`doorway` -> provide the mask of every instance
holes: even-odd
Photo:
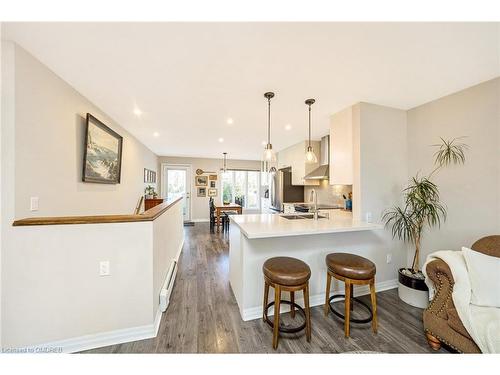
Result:
[[[183,197],[183,220],[186,222],[191,220],[191,165],[167,164],[162,164],[162,195],[164,199],[171,200],[179,197]]]

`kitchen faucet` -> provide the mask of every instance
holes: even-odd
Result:
[[[317,194],[315,190],[313,189],[312,188],[310,195],[310,200],[314,202],[313,214],[313,218],[314,220],[318,220],[318,216],[317,199]]]

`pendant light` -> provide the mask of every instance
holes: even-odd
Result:
[[[227,152],[223,152],[223,166],[222,170],[224,174],[225,173],[227,172],[227,162],[226,160],[227,156]]]
[[[306,161],[306,163],[311,164],[317,163],[319,161],[318,160],[311,145],[311,105],[315,103],[315,99],[307,99],[305,102],[306,105],[308,105],[309,125],[308,147],[305,155]]]
[[[270,104],[271,98],[272,98],[276,95],[272,92],[266,92],[264,95],[268,102],[268,125],[267,142],[263,155],[263,161],[266,162],[275,162],[276,160],[276,155],[272,148],[270,137],[271,124],[270,121]]]

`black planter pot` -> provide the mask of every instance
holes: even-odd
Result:
[[[406,275],[401,272],[405,268],[400,268],[398,274],[398,294],[401,300],[406,303],[412,306],[420,308],[426,308],[428,305],[428,299],[429,295],[427,286],[424,280],[411,277]]]
[[[423,291],[428,291],[428,288],[424,280],[411,277],[404,274],[401,272],[406,268],[400,268],[398,271],[398,279],[401,284],[412,289]]]

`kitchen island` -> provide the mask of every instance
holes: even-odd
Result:
[[[262,317],[263,283],[262,266],[266,259],[277,256],[291,256],[305,261],[311,269],[310,290],[310,306],[320,305],[324,303],[326,283],[325,255],[334,252],[346,252],[363,256],[373,261],[377,266],[376,286],[378,290],[390,289],[396,286],[396,272],[394,267],[386,267],[386,255],[391,249],[387,247],[386,234],[381,224],[353,220],[351,213],[336,210],[328,216],[313,220],[309,214],[304,218],[301,214],[286,215],[271,214],[235,215],[231,216],[229,256],[230,284],[238,304],[241,317],[245,321]],[[368,294],[368,287],[360,287],[354,290],[354,295]],[[332,291],[341,289],[343,295],[343,285],[336,280],[332,285]],[[302,296],[297,295],[296,302],[303,305]],[[274,297],[270,292],[270,301]],[[281,297],[287,299],[287,294]]]

